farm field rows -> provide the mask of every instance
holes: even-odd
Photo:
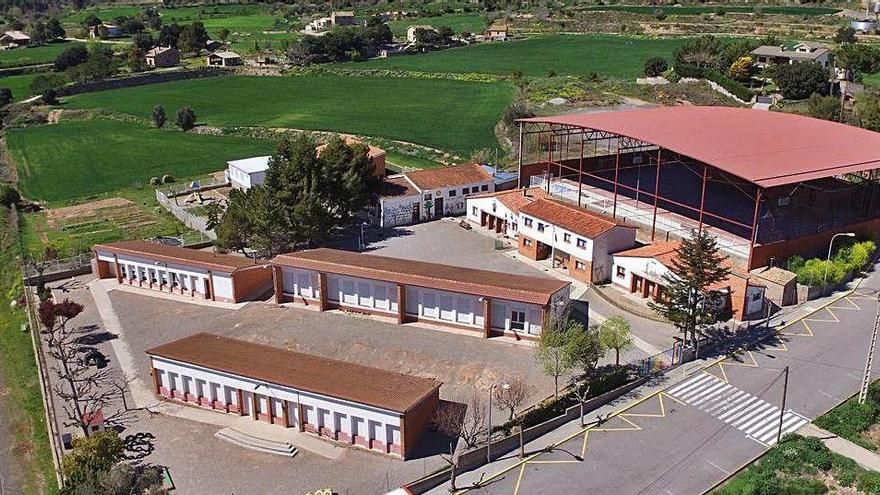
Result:
[[[656,56],[670,58],[675,48],[683,42],[684,38],[638,38],[608,35],[558,35],[554,36],[536,36],[528,39],[505,42],[485,43],[416,55],[405,55],[356,63],[348,62],[342,65],[347,67],[362,68],[399,69],[435,72],[480,72],[507,75],[518,69],[526,76],[545,76],[551,70],[560,75],[581,75],[592,72],[607,76],[632,78],[642,74],[645,59]]]
[[[176,177],[185,177],[223,169],[227,160],[270,153],[274,146],[273,142],[238,137],[212,136],[188,134],[177,130],[160,130],[123,122],[107,120],[75,120],[37,127],[8,130],[7,146],[18,168],[20,190],[24,196],[57,204],[126,187],[149,184],[150,177],[170,174]]]
[[[494,126],[513,97],[512,85],[423,79],[325,76],[259,77],[228,76],[159,84],[79,95],[68,99],[68,105],[77,108],[98,108],[147,118],[154,105],[162,104],[170,114],[177,108],[187,105],[194,109],[200,123],[218,126],[261,126],[334,131],[396,139],[435,147],[461,154],[467,154],[476,149],[496,146]]]
[[[658,8],[662,10],[668,15],[700,15],[706,13],[713,13],[718,10],[719,6],[655,6],[633,5],[596,5],[592,6],[579,7],[578,10],[593,11],[616,11],[646,14],[653,14]],[[759,11],[764,14],[803,15],[812,16],[829,15],[840,11],[840,9],[829,7],[787,6],[747,5],[722,5],[723,11],[729,13],[755,13]]]
[[[8,88],[12,91],[13,97],[15,101],[20,101],[30,96],[30,86],[33,79],[39,75],[38,73],[29,73],[25,74],[4,77],[0,77],[0,87]]]

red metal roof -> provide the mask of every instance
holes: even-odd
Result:
[[[787,113],[723,107],[679,106],[629,111],[563,115],[522,119],[523,122],[570,125],[613,133],[653,144],[700,161],[763,187],[772,187],[843,174],[880,168],[880,133],[838,123]]]

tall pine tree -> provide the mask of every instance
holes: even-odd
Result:
[[[671,262],[670,271],[664,277],[665,284],[663,297],[657,302],[649,302],[649,307],[673,323],[681,333],[684,340],[689,340],[696,346],[697,332],[702,328],[715,322],[718,311],[717,298],[709,288],[726,279],[730,273],[730,268],[725,255],[721,254],[715,238],[706,231],[699,233],[692,231],[691,237],[682,240]]]

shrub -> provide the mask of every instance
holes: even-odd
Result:
[[[674,70],[677,74],[683,78],[696,78],[698,79],[704,77],[704,69],[693,65],[678,63],[674,64]]]
[[[0,89],[0,106],[4,106],[9,104],[13,102],[13,95],[11,89],[4,87]]]
[[[870,403],[860,404],[856,401],[851,399],[828,413],[814,420],[816,425],[833,433],[841,437],[854,441],[859,440],[859,434],[866,430],[880,419],[880,413],[875,404]]]
[[[161,180],[162,184],[166,184],[175,182],[175,180],[173,176],[169,174],[166,174],[162,176]]]
[[[709,80],[716,83],[741,100],[747,102],[751,100],[753,95],[750,90],[738,82],[727,76],[720,71],[714,68],[709,68],[704,71],[704,77]]]
[[[786,480],[783,484],[781,491],[779,493],[783,495],[821,495],[827,493],[828,489],[826,485],[822,481],[811,479],[798,478],[796,479]]]
[[[659,21],[662,21],[666,19],[667,15],[663,9],[659,8],[655,9],[654,8],[653,14],[655,18]]]
[[[651,57],[645,61],[644,68],[644,75],[651,77],[656,77],[661,75],[664,71],[668,70],[668,62],[664,58],[660,57]]]
[[[828,90],[828,71],[817,63],[809,62],[800,62],[792,64],[782,64],[772,67],[771,76],[785,98],[789,99],[800,100],[808,98],[812,93],[827,94]]]
[[[522,101],[517,101],[508,106],[503,115],[503,122],[508,125],[514,125],[518,119],[534,117],[535,114],[529,109],[527,103]]]
[[[681,76],[673,69],[670,68],[663,72],[662,77],[671,83],[677,83],[681,80]]]
[[[193,110],[189,107],[185,107],[179,108],[176,114],[176,124],[185,132],[192,129],[195,125],[196,121],[196,116]]]
[[[43,103],[49,105],[54,105],[58,103],[57,97],[57,93],[54,89],[50,88],[43,91],[41,96]]]
[[[8,207],[14,204],[18,204],[20,201],[20,195],[13,185],[9,184],[0,184],[0,205]]]

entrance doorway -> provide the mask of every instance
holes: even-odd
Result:
[[[434,206],[434,217],[441,217],[443,214],[443,207],[444,203],[443,202],[444,198],[439,197],[435,199]]]

